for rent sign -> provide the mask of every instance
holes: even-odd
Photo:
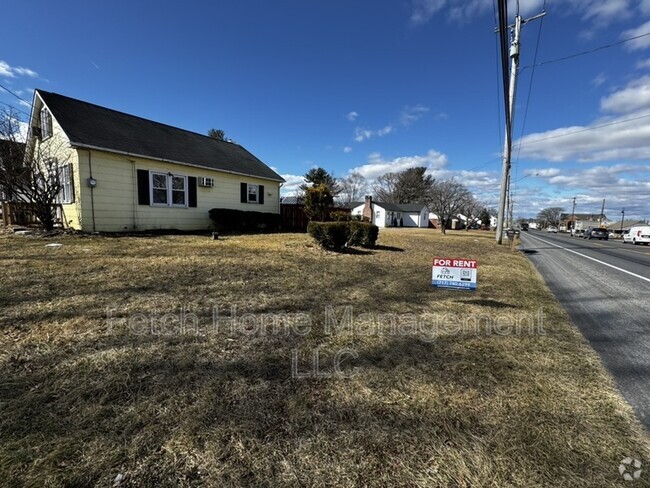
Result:
[[[476,290],[477,286],[477,261],[473,260],[449,258],[433,258],[432,283],[434,287],[470,290]]]

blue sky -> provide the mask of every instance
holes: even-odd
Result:
[[[275,1],[234,0],[211,2],[96,1],[56,2],[5,0],[4,8],[16,22],[5,22],[0,57],[0,83],[30,102],[33,88],[40,88],[202,133],[215,126],[286,177],[285,193],[293,191],[309,168],[320,165],[341,178],[355,169],[371,180],[385,172],[425,165],[436,178],[459,178],[487,203],[496,206],[501,162],[503,113],[494,28],[493,0]],[[538,63],[552,60],[650,32],[650,0],[546,0],[547,17],[524,26],[514,139],[524,136],[521,148],[514,147],[515,215],[532,216],[547,205],[571,208],[571,198],[577,197],[577,212],[599,211],[604,197],[609,218],[618,219],[624,207],[626,217],[650,218],[650,94],[650,36],[563,61],[532,67],[539,35]],[[543,0],[521,0],[522,13],[528,17],[542,11]],[[28,111],[16,98],[0,89],[0,103]]]

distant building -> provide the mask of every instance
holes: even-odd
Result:
[[[350,209],[353,216],[359,216],[365,218],[379,227],[416,227],[425,228],[429,226],[428,209],[424,204],[397,204],[373,201],[371,196],[367,196],[364,202],[351,202],[345,205]]]
[[[584,230],[590,227],[597,227],[607,222],[607,217],[603,214],[591,214],[577,213],[573,214],[569,213],[562,213],[560,217],[560,230],[572,231],[573,229],[578,230]]]

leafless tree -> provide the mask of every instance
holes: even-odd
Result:
[[[365,195],[367,188],[367,182],[364,176],[357,172],[352,172],[346,177],[340,180],[340,190],[339,199],[343,202],[353,202],[361,200]]]
[[[374,196],[377,201],[388,203],[398,203],[397,186],[399,182],[399,173],[386,173],[378,178],[372,188]]]
[[[469,195],[465,202],[463,204],[461,209],[461,213],[465,215],[467,219],[466,226],[466,230],[469,230],[470,226],[471,226],[481,220],[482,214],[486,206],[479,200],[472,195]],[[489,220],[488,223],[489,226]]]
[[[450,220],[460,212],[466,203],[472,196],[468,189],[462,184],[452,179],[447,180],[436,181],[433,185],[429,198],[429,208],[438,215],[442,233],[446,233],[446,226]]]
[[[55,224],[56,216],[55,205],[61,201],[64,184],[71,189],[71,168],[69,162],[69,150],[63,141],[51,136],[46,144],[37,137],[29,135],[26,145],[22,145],[19,120],[14,111],[8,110],[0,114],[0,137],[3,141],[0,153],[0,185],[12,201],[29,202],[34,213],[46,230],[51,230]]]
[[[538,222],[542,224],[543,227],[553,226],[555,227],[559,227],[562,213],[565,212],[565,209],[558,207],[550,207],[542,210],[538,213],[537,218]]]

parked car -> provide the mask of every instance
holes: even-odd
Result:
[[[555,227],[552,226],[547,228],[547,233],[557,233],[558,231],[559,230]]]
[[[591,239],[608,240],[609,236],[608,230],[603,228],[592,227],[585,231],[583,238],[586,239]]]
[[[623,243],[641,244],[650,245],[650,226],[637,226],[631,228],[628,232],[623,233]]]

